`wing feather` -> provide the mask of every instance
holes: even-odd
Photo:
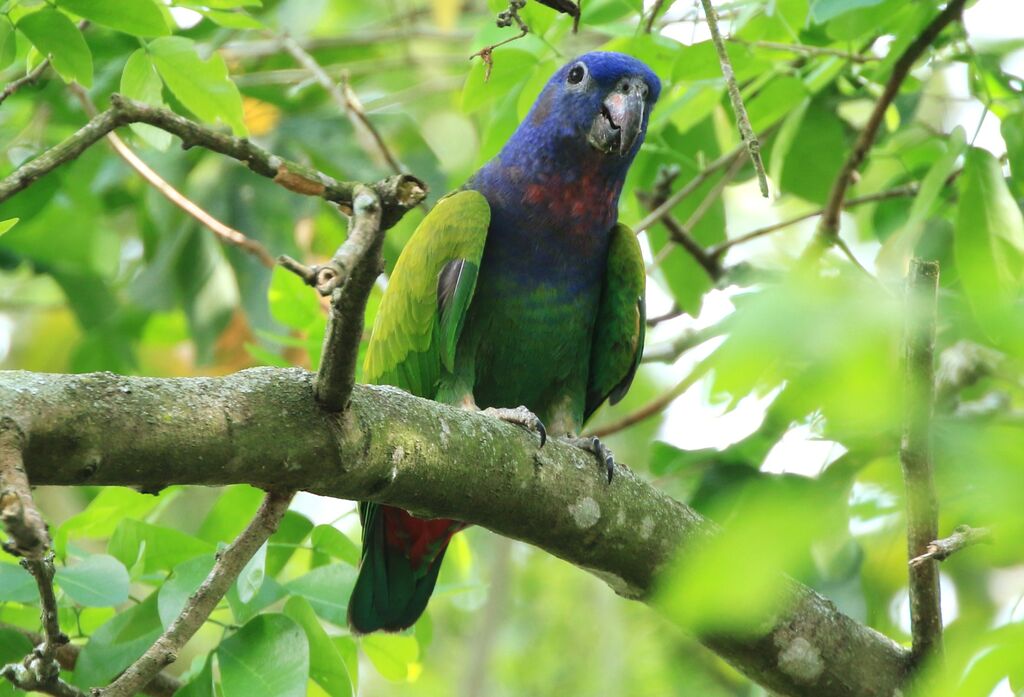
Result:
[[[635,235],[628,227],[620,224],[613,230],[601,300],[593,339],[585,413],[585,420],[607,399],[614,405],[626,394],[638,368],[643,349],[646,322],[645,301],[645,289],[646,273],[641,251]]]
[[[391,276],[376,317],[365,359],[363,377],[369,383],[394,385],[422,397],[435,398],[442,369],[453,370],[456,346],[474,290],[490,218],[489,204],[480,192],[465,190],[441,199],[419,225],[402,252]]]

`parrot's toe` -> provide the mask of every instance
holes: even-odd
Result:
[[[507,408],[490,408],[484,409],[482,413],[492,417],[537,433],[540,439],[540,448],[545,445],[547,438],[547,431],[542,421],[532,412],[524,406],[520,406],[513,409]]]
[[[582,449],[595,455],[598,459],[600,463],[606,470],[608,482],[611,482],[614,474],[616,463],[613,455],[609,449],[595,436],[584,437],[566,436],[560,439],[569,444]]]

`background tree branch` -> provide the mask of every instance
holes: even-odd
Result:
[[[153,490],[173,484],[219,485],[242,482],[269,489],[301,488],[318,494],[398,505],[419,515],[458,518],[538,546],[600,577],[624,597],[649,600],[660,572],[681,548],[682,557],[713,535],[716,527],[625,468],[607,485],[588,454],[556,443],[539,450],[532,434],[483,416],[420,399],[390,387],[355,386],[349,410],[341,417],[322,411],[313,397],[313,375],[298,369],[252,369],[223,378],[157,379],[100,374],[59,376],[9,371],[0,375],[0,410],[29,435],[26,462],[29,475],[36,484],[131,485]],[[903,682],[907,655],[896,643],[840,613],[830,601],[793,581],[772,625],[752,636],[705,636],[701,640],[751,677],[782,695],[889,695]]]
[[[321,197],[344,206],[351,206],[358,182],[342,182],[306,166],[286,160],[261,148],[250,141],[221,133],[180,116],[169,110],[150,106],[116,94],[111,97],[112,106],[91,119],[87,124],[66,139],[16,170],[0,182],[0,203],[30,186],[40,178],[75,158],[113,130],[131,123],[146,123],[178,136],[184,149],[199,146],[240,161],[255,173],[271,179],[285,188],[296,193]],[[389,228],[407,210],[423,201],[426,191],[425,183],[410,175],[396,175],[373,186],[387,209],[382,224]]]

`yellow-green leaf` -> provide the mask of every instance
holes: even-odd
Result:
[[[134,35],[148,37],[163,36],[170,33],[162,11],[153,0],[120,0],[114,3],[107,0],[58,0],[58,5],[72,13],[113,29]]]
[[[17,27],[43,55],[49,55],[54,68],[66,82],[76,81],[87,88],[92,86],[93,66],[91,52],[77,26],[65,14],[50,8],[45,8],[39,11],[24,16],[18,23]]]
[[[1007,187],[999,161],[987,151],[979,148],[971,148],[967,153],[962,177],[960,205],[956,226],[954,248],[959,273],[964,289],[979,322],[995,340],[1005,338],[1010,325],[1007,321],[1011,316],[1021,292],[1021,275],[1024,268],[1024,216]]]
[[[247,134],[243,119],[242,100],[236,85],[230,80],[225,62],[219,54],[213,54],[205,61],[200,58],[192,41],[181,37],[160,37],[149,44],[149,53],[158,72],[171,92],[191,111],[202,120],[212,122],[220,120],[229,125],[238,136]]]
[[[155,68],[152,61],[144,49],[137,49],[129,58],[123,70],[120,86],[120,92],[127,97],[156,106],[165,106],[162,98],[163,83]],[[152,146],[162,151],[166,150],[171,142],[171,134],[147,124],[131,124],[131,129]]]

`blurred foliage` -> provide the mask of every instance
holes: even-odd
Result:
[[[941,261],[939,398],[934,434],[942,532],[961,524],[993,526],[996,544],[965,551],[942,564],[950,674],[930,695],[1024,694],[1024,441],[1023,432],[1024,115],[1019,40],[988,41],[955,24],[944,32],[902,87],[850,196],[856,198],[915,184],[914,193],[865,203],[844,215],[842,234],[874,279],[831,252],[820,275],[794,272],[814,221],[791,226],[728,249],[725,280],[717,283],[659,225],[646,232],[651,313],[684,312],[650,332],[654,344],[723,315],[724,337],[665,366],[645,365],[624,402],[597,415],[606,424],[655,399],[696,365],[707,373],[676,405],[608,440],[620,459],[724,526],[724,534],[666,575],[655,612],[614,597],[603,584],[557,560],[475,529],[455,538],[428,614],[406,635],[351,637],[343,620],[358,557],[357,525],[349,507],[310,499],[290,513],[177,663],[189,697],[212,695],[764,695],[681,630],[754,632],[775,607],[781,570],[817,588],[852,616],[905,643],[909,641],[902,487],[898,458],[902,413],[902,272],[911,253]],[[277,40],[286,33],[302,43],[333,79],[346,78],[398,161],[430,184],[432,201],[459,184],[502,146],[557,65],[594,47],[627,52],[648,62],[665,86],[621,200],[621,218],[633,224],[647,213],[635,193],[652,191],[662,167],[675,166],[680,186],[739,143],[707,27],[691,2],[664,3],[648,35],[641,0],[587,0],[577,36],[570,18],[532,1],[521,13],[533,33],[496,51],[490,80],[470,53],[512,35],[493,23],[501,1],[401,0],[375,4],[351,0],[10,0],[0,3],[0,82],[8,85],[51,56],[52,69],[0,105],[4,175],[72,133],[88,119],[66,82],[79,82],[100,109],[114,90],[252,138],[268,149],[343,179],[372,181],[391,173],[378,150]],[[256,364],[317,366],[324,310],[296,278],[226,245],[160,195],[101,143],[0,207],[0,351],[4,367],[63,372],[102,370],[151,375],[223,374]],[[708,246],[818,209],[897,57],[939,9],[939,0],[736,0],[720,4],[731,57],[755,129],[761,134],[775,198],[760,201],[747,163],[689,231]],[[259,491],[240,485],[220,491],[168,489],[155,496],[117,488],[40,491],[56,540],[62,625],[84,649],[71,680],[81,686],[102,684],[138,656],[168,623],[211,567],[215,551],[239,532],[259,504]],[[177,150],[168,134],[135,125],[121,135],[164,178],[213,215],[279,254],[322,260],[345,238],[345,220],[322,201],[298,197],[210,152]],[[37,593],[28,574],[8,559],[0,563],[0,621],[35,629]],[[423,214],[415,209],[387,236],[389,269]],[[685,222],[716,186],[717,173],[671,211]],[[0,661],[19,659],[29,647],[20,635],[0,628]],[[718,413],[718,435],[694,432]],[[1000,123],[993,147],[978,139]]]

